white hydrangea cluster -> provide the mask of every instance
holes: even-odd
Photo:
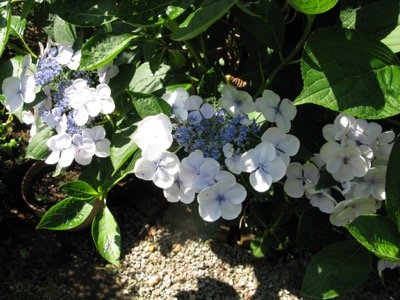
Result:
[[[340,113],[332,124],[325,125],[322,130],[326,143],[321,147],[320,152],[313,157],[310,162],[303,165],[296,162],[289,165],[286,174],[287,178],[283,189],[290,197],[299,198],[304,195],[309,199],[312,206],[318,207],[321,211],[330,215],[330,222],[336,226],[342,226],[362,214],[375,213],[385,198],[385,184],[387,164],[395,137],[395,133],[391,131],[383,132],[382,128],[378,123],[355,118],[345,113]],[[323,169],[330,173],[337,184],[328,189],[316,190],[315,188]],[[343,201],[338,201],[332,195],[332,189],[343,195]]]
[[[99,69],[94,73],[77,71],[80,63],[81,55],[81,50],[75,52],[69,43],[53,43],[49,38],[46,47],[40,44],[41,53],[35,66],[29,55],[25,56],[21,64],[20,73],[5,79],[2,84],[2,90],[5,97],[5,106],[12,113],[21,114],[23,122],[31,125],[31,137],[47,126],[55,129],[56,134],[48,139],[46,143],[51,151],[45,162],[49,164],[57,164],[61,167],[68,167],[74,160],[81,165],[86,165],[90,163],[93,156],[104,157],[109,156],[110,142],[106,137],[106,133],[103,127],[95,124],[94,119],[102,114],[109,114],[114,111],[115,106],[108,83],[110,78],[114,77],[118,72],[118,67],[113,66],[111,62]],[[30,109],[24,110],[24,104],[28,104],[37,101]]]
[[[163,189],[166,199],[171,202],[179,201],[188,204],[197,199],[199,206],[199,214],[205,220],[211,222],[221,218],[228,220],[236,219],[241,212],[243,202],[247,196],[247,191],[237,178],[242,172],[250,173],[249,180],[251,186],[258,192],[266,192],[274,182],[281,180],[284,176],[291,157],[297,153],[300,145],[299,140],[294,136],[287,133],[290,128],[290,122],[296,114],[296,107],[287,99],[280,101],[279,96],[271,91],[265,91],[262,97],[254,101],[247,92],[237,90],[234,86],[226,85],[222,88],[222,96],[218,101],[219,108],[215,109],[213,105],[205,101],[200,96],[191,96],[181,87],[172,93],[167,93],[163,97],[173,108],[174,114],[170,117],[163,114],[147,117],[140,122],[133,139],[142,151],[142,156],[135,164],[134,172],[138,178],[153,181],[155,185]],[[255,119],[249,119],[249,114],[256,112],[256,107],[260,107],[257,116],[263,115],[267,121],[276,123],[277,127],[271,127],[259,137],[254,134],[259,128]],[[168,151],[174,141],[188,154],[180,160],[176,154]],[[252,138],[260,140],[255,146],[249,143],[248,134],[253,134]]]

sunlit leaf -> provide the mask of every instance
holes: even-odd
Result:
[[[81,180],[75,180],[73,181],[69,181],[63,184],[60,188],[60,190],[68,195],[77,199],[87,199],[95,197],[98,195],[98,192],[89,184]]]
[[[288,0],[288,3],[292,5],[296,10],[305,14],[320,14],[325,12],[329,10],[335,6],[338,1],[339,0]]]
[[[121,235],[119,227],[114,217],[106,205],[96,216],[93,221],[92,226],[92,237],[98,251],[102,256],[105,259],[109,262],[119,267],[120,261]]]
[[[42,130],[33,136],[33,137],[30,141],[27,148],[26,157],[38,160],[43,160],[47,158],[50,152],[51,152],[46,143],[49,138],[55,134],[54,130],[50,127],[47,127]]]
[[[383,44],[366,34],[354,30],[331,28],[318,30],[310,36],[304,50],[301,61],[302,73],[304,81],[304,87],[299,97],[295,100],[295,104],[311,103],[323,106],[335,111],[345,112],[364,119],[376,119],[388,117],[400,113],[400,62],[393,52]]]
[[[349,223],[344,225],[358,242],[359,242],[370,251],[377,256],[385,260],[400,262],[400,233],[399,233],[391,220],[383,216],[377,215],[363,215],[358,217]]]

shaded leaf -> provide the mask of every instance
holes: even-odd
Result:
[[[340,296],[356,290],[368,277],[371,270],[372,256],[363,246],[354,241],[343,241],[329,245],[313,257],[305,273],[300,293],[302,296],[317,299],[328,299]]]
[[[135,108],[139,116],[143,119],[148,116],[152,116],[161,113],[163,113],[170,117],[173,111],[170,105],[164,100],[156,96],[150,94],[140,93],[128,90],[128,93],[132,99],[134,103]]]
[[[180,41],[188,40],[193,38],[205,31],[213,24],[225,15],[229,10],[238,0],[221,0],[217,1],[208,1],[201,7],[191,14],[181,23],[177,29],[173,31],[171,35],[171,39],[175,40]]]
[[[111,22],[116,19],[115,16],[117,11],[117,7],[112,0],[87,0],[83,1],[79,0],[57,0],[53,5],[54,9],[60,17],[69,23],[77,26],[86,27],[97,26]]]
[[[394,52],[400,52],[400,4],[398,0],[348,0],[341,2],[341,6],[340,19],[344,28],[355,29],[362,31],[371,35],[389,47]]]
[[[113,135],[111,141],[110,157],[112,162],[113,167],[117,170],[138,150],[138,146],[133,142],[132,138],[136,130],[136,125],[132,124],[129,127],[117,129]]]
[[[400,178],[400,138],[397,137],[392,148],[387,167],[386,180],[385,186],[386,198],[385,204],[388,217],[393,221],[399,233],[400,231],[400,184],[399,186]]]
[[[11,27],[11,17],[12,15],[10,5],[10,1],[4,1],[0,2],[0,56],[2,55],[6,46],[8,40],[10,27]]]
[[[279,7],[276,1],[259,1],[261,2],[247,3],[246,6],[238,2],[232,11],[242,26],[259,41],[265,46],[278,51],[282,48],[284,37],[284,31],[285,33],[283,17]]]
[[[58,16],[56,15],[54,19],[54,28],[53,32],[54,36],[54,41],[58,43],[65,42],[70,45],[73,45],[77,37],[75,26],[65,21]]]

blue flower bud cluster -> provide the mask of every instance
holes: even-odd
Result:
[[[56,61],[55,57],[57,53],[57,48],[52,48],[49,52],[46,57],[39,58],[38,63],[37,70],[34,75],[35,81],[36,81],[36,85],[44,85],[52,81],[56,78],[60,76],[62,70],[62,66]]]
[[[223,154],[223,146],[228,143],[230,143],[239,148],[244,148],[246,140],[250,134],[255,133],[259,131],[259,127],[254,121],[249,125],[240,124],[243,116],[232,117],[225,111],[220,108],[212,118],[207,119],[203,118],[200,122],[196,123],[187,122],[185,123],[178,123],[173,136],[179,145],[183,148],[185,152],[193,152],[196,150],[201,150],[205,157],[210,157],[218,160]]]

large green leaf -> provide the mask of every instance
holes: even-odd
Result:
[[[295,9],[305,14],[318,14],[323,13],[329,10],[335,6],[338,1],[339,0],[288,0],[288,3],[292,5]]]
[[[398,232],[400,232],[400,169],[400,138],[397,137],[394,144],[389,157],[389,161],[387,167],[385,191],[386,193],[386,202],[385,200],[387,214],[389,218],[393,221],[397,228]]]
[[[98,196],[98,192],[89,184],[81,180],[73,180],[75,181],[71,181],[67,182],[60,187],[60,190],[68,195],[77,199],[89,199]]]
[[[135,108],[139,116],[143,119],[148,116],[157,115],[155,114],[163,113],[167,115],[167,116],[171,115],[173,111],[170,105],[164,100],[156,96],[150,94],[140,93],[128,90],[128,93],[132,99],[134,103]]]
[[[96,216],[93,221],[92,226],[92,236],[97,249],[104,259],[113,264],[119,267],[120,261],[120,257],[121,239],[120,230],[118,225],[114,217],[106,205]]]
[[[54,30],[53,30],[55,42],[59,43],[63,42],[69,44],[69,45],[73,45],[77,37],[75,26],[67,22],[56,15],[54,19]]]
[[[119,6],[117,16],[125,22],[131,25],[139,27],[143,27],[156,26],[163,23],[164,19],[174,19],[184,12],[194,0],[164,0],[142,1],[123,0]]]
[[[84,0],[86,1],[78,0],[58,0],[53,4],[55,12],[63,19],[69,23],[77,26],[86,27],[97,26],[111,22],[116,19],[115,16],[117,12],[117,7],[112,0]]]
[[[284,23],[281,11],[276,1],[258,1],[260,2],[255,2],[244,5],[239,1],[232,11],[242,26],[259,41],[265,46],[273,49],[277,51],[281,50],[284,38]]]
[[[295,100],[295,104],[313,103],[336,111],[345,112],[364,119],[377,119],[397,115],[400,111],[400,62],[392,51],[383,44],[366,34],[350,29],[327,28],[318,30],[310,36],[303,53],[301,61],[302,73],[304,81],[304,87],[299,97]]]
[[[171,35],[171,39],[175,40],[180,41],[188,40],[193,38],[205,31],[213,24],[226,14],[229,10],[238,0],[221,0],[217,1],[205,1],[202,7],[201,7],[187,17]]]
[[[154,74],[151,70],[150,64],[147,62],[140,65],[137,69],[129,85],[129,89],[133,91],[138,92],[149,94],[155,94],[161,96],[165,91],[167,87],[180,84],[186,84],[190,83],[190,79],[188,74],[185,74],[180,71],[173,70],[170,66],[163,64],[160,67]]]
[[[136,125],[132,124],[129,127],[117,129],[115,133],[113,134],[111,142],[110,157],[115,170],[117,170],[135,153],[138,149],[137,145],[133,142],[132,138],[136,130]]]
[[[85,70],[93,70],[102,66],[112,61],[120,52],[126,48],[134,36],[130,34],[120,34],[107,33],[95,35],[91,38],[83,45],[82,50],[82,55],[80,65],[80,69]]]
[[[354,29],[368,33],[385,44],[394,52],[400,52],[400,2],[397,0],[348,0],[341,2],[341,7],[340,18],[343,27],[347,28]]]
[[[45,213],[36,229],[66,230],[73,229],[80,225],[88,218],[92,211],[97,200],[98,199],[87,200],[83,200],[70,197],[60,202],[53,206]]]
[[[375,255],[385,260],[400,262],[400,235],[396,228],[391,220],[383,216],[377,215],[363,215],[358,217],[349,223],[344,225],[355,238],[365,247]]]
[[[340,296],[356,290],[367,278],[371,270],[372,256],[363,246],[354,241],[342,241],[330,245],[326,247],[316,255],[314,256],[305,273],[300,293],[302,296],[317,299],[328,299]]]
[[[12,15],[11,11],[10,4],[11,1],[3,1],[1,2],[0,3],[0,57],[2,54],[6,46],[8,40],[10,25],[11,27],[11,17]]]
[[[17,37],[21,39],[23,39],[24,32],[26,27],[26,19],[21,19],[21,17],[19,16],[12,16],[11,21],[10,35],[16,36]]]
[[[50,127],[47,127],[42,130],[33,136],[33,137],[30,141],[27,148],[26,157],[38,160],[43,160],[47,158],[50,152],[50,150],[47,145],[46,142],[49,138],[55,134],[54,130]]]

